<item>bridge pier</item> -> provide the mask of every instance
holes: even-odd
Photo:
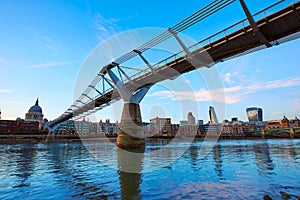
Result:
[[[145,141],[142,126],[142,120],[141,115],[140,108],[139,104],[133,103],[124,103],[121,120],[120,127],[117,140],[116,145],[124,149],[131,148],[141,148],[145,147]]]
[[[295,137],[295,129],[294,128],[290,128],[290,139],[294,139]]]
[[[266,137],[265,129],[263,129],[265,128],[261,129],[262,135],[262,139],[265,139]]]
[[[124,149],[145,148],[145,139],[142,127],[142,120],[140,108],[139,104],[149,90],[152,85],[145,86],[142,88],[138,88],[133,91],[128,89],[121,80],[120,80],[110,68],[107,72],[121,97],[124,101],[124,103],[121,120],[116,145],[121,148]]]

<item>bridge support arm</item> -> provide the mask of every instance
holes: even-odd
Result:
[[[177,33],[170,28],[168,30],[175,38],[179,44],[182,48],[189,58],[193,57],[192,56],[191,53],[187,47],[185,45],[182,40],[178,37]]]
[[[111,69],[109,70],[107,70],[107,72],[109,76],[114,84],[121,97],[124,101],[125,102],[130,102],[131,94],[130,92],[126,87],[119,79]]]
[[[118,66],[118,70],[120,70],[130,83],[131,82],[132,82],[131,78],[123,71],[121,67]]]
[[[142,54],[143,53],[137,50],[132,50],[139,55],[139,56],[151,71],[152,73],[152,74],[156,75],[157,74],[153,67]]]
[[[254,34],[258,37],[261,42],[265,44],[265,46],[269,48],[269,47],[273,47],[272,46],[270,42],[260,30],[257,25],[252,16],[245,2],[243,1],[245,0],[239,0],[240,3],[242,7],[244,12],[246,15],[251,27],[252,27]]]
[[[89,87],[93,88],[99,95],[103,96],[103,95],[95,86],[89,85]],[[83,95],[86,96],[88,95]]]
[[[204,66],[208,68],[212,67],[208,64],[210,63],[206,63],[202,61],[198,58],[199,59],[194,59],[192,53],[190,51],[183,42],[178,36],[177,33],[170,28],[168,30],[175,38],[186,54],[187,56],[187,60],[194,66],[198,68],[200,66]],[[205,57],[206,56],[202,57],[205,58]]]
[[[91,100],[92,101],[93,101],[95,100],[86,94],[83,94],[83,96],[84,96]]]
[[[142,88],[135,92],[135,93],[128,90],[126,87],[119,79],[111,70],[107,70],[107,72],[114,84],[121,97],[124,101],[126,103],[132,103],[139,104],[149,90],[152,85],[149,85]]]
[[[148,85],[150,86],[144,87],[142,88],[138,91],[131,97],[132,101],[133,102],[137,104],[139,104],[145,96],[151,87],[153,85]]]
[[[76,102],[83,103],[81,104],[86,105],[86,103],[84,103],[84,102],[80,100],[76,100]]]

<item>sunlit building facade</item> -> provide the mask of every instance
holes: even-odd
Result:
[[[247,108],[246,111],[248,118],[249,122],[262,122],[263,120],[263,110],[260,108],[254,107],[250,107],[252,108]]]
[[[154,128],[154,135],[159,136],[170,136],[172,135],[171,126],[171,119],[169,118],[160,118],[156,117],[158,118],[150,119],[150,124],[153,124]]]
[[[195,118],[192,113],[193,112],[189,112],[187,116],[188,122],[188,124],[192,125],[190,124],[195,124]]]
[[[210,122],[212,124],[218,124],[218,121],[216,113],[214,107],[210,106],[209,108],[209,112]]]

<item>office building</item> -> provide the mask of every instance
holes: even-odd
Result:
[[[217,115],[216,115],[214,107],[210,106],[209,108],[209,112],[210,122],[212,124],[218,124],[218,122]]]
[[[195,118],[192,113],[193,112],[189,112],[187,116],[188,122],[188,124],[195,124]]]
[[[254,107],[250,107],[252,108],[247,108],[246,111],[248,118],[249,122],[262,122],[263,120],[263,110],[260,108]]]

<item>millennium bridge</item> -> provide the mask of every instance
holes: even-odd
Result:
[[[145,145],[145,140],[141,130],[142,119],[139,104],[152,86],[157,83],[168,79],[172,80],[182,74],[204,67],[211,67],[214,63],[223,62],[230,59],[264,49],[273,47],[298,38],[300,29],[300,1],[289,1],[281,0],[256,13],[251,13],[248,8],[244,0],[215,0],[210,3],[181,21],[145,43],[126,53],[115,60],[100,67],[100,70],[95,72],[96,76],[83,92],[65,112],[55,119],[47,123],[45,126],[50,132],[54,130],[63,122],[70,119],[76,120],[96,112],[104,108],[110,106],[113,102],[123,99],[124,104],[117,142],[117,147],[128,148],[140,147]],[[245,18],[238,22],[198,42],[191,46],[187,46],[181,37],[179,33],[189,28],[213,14],[231,5],[232,4],[238,4],[244,10]],[[181,51],[154,64],[143,54],[170,38],[174,38],[182,50]],[[137,68],[125,66],[126,62],[136,57],[138,57],[145,64]]]

